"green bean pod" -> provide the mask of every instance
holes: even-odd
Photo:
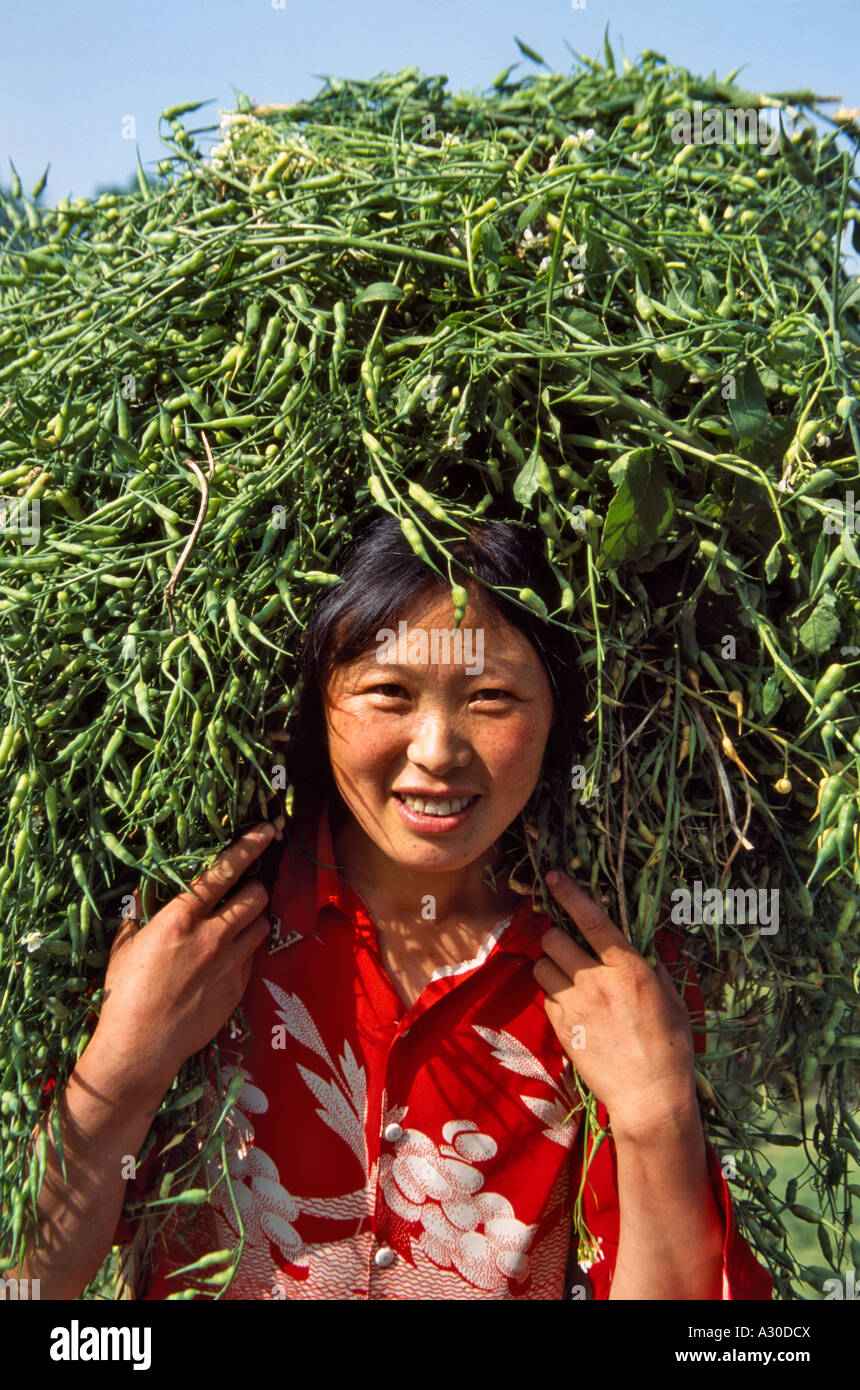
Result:
[[[280,312],[276,311],[271,317],[268,322],[260,344],[254,381],[258,381],[264,367],[272,356],[281,331],[283,322]]]
[[[443,507],[418,483],[413,480],[408,483],[408,491],[411,498],[418,503],[436,519],[444,522],[449,520],[448,515]]]
[[[844,799],[839,812],[836,830],[836,836],[841,863],[846,863],[853,848],[857,806],[853,795]]]
[[[815,877],[821,867],[835,855],[839,847],[836,827],[831,826],[824,831],[815,863],[807,883]]]
[[[527,587],[520,590],[518,596],[521,602],[531,609],[545,620],[548,618],[545,602],[531,589]]]
[[[819,802],[819,816],[818,833],[821,834],[830,821],[844,791],[845,785],[842,776],[836,775],[825,778],[822,784]]]
[[[831,664],[815,686],[812,696],[812,705],[817,708],[826,702],[842,684],[846,675],[846,668],[840,664]]]

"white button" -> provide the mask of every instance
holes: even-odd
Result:
[[[377,1251],[374,1257],[375,1264],[380,1267],[386,1268],[392,1265],[395,1261],[397,1257],[394,1250],[386,1246],[382,1246]]]
[[[397,1143],[403,1136],[404,1132],[401,1126],[395,1122],[387,1126],[384,1131],[384,1138],[391,1143]]]

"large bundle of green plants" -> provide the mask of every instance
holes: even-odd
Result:
[[[858,1203],[858,820],[860,604],[853,487],[860,493],[860,280],[846,275],[840,250],[850,229],[860,250],[853,113],[818,114],[814,92],[756,94],[643,54],[636,64],[582,59],[561,76],[521,44],[530,75],[500,74],[486,92],[451,95],[446,80],[411,69],[361,82],[329,78],[312,101],[255,107],[244,95],[216,128],[191,129],[195,103],[163,113],[165,159],[131,192],[42,206],[13,180],[0,245],[0,656],[2,660],[0,904],[0,1137],[4,1254],[25,1241],[45,1169],[46,1143],[29,1138],[94,1031],[111,938],[141,881],[166,900],[261,816],[292,832],[293,789],[283,774],[297,699],[296,653],[310,607],[332,576],[339,548],[369,516],[389,513],[462,607],[465,580],[448,547],[477,516],[539,526],[560,587],[554,611],[529,589],[508,596],[575,634],[587,710],[578,763],[547,771],[520,820],[512,883],[574,931],[541,883],[552,863],[567,863],[643,953],[671,909],[705,989],[708,1044],[697,1065],[709,1137],[727,1153],[740,1226],[786,1296],[821,1297],[822,1280],[860,1261],[850,1224]],[[223,1129],[197,1133],[202,1057],[187,1061],[157,1118],[170,1146],[156,1209],[200,1199],[200,1165],[223,1144]],[[792,1146],[804,1167],[779,1197],[764,1144]],[[819,1258],[798,1264],[786,1224],[799,1216],[817,1234]],[[217,1297],[234,1266],[229,1253],[200,1283]]]

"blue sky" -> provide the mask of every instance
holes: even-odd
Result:
[[[258,101],[290,101],[313,96],[321,84],[314,74],[361,78],[414,65],[429,74],[446,73],[451,90],[485,88],[499,70],[519,60],[517,75],[537,70],[518,52],[514,34],[540,53],[555,71],[570,72],[573,59],[567,47],[598,58],[607,21],[612,48],[633,60],[645,47],[658,50],[672,62],[723,78],[744,64],[739,80],[750,89],[769,91],[808,87],[860,108],[860,0],[779,0],[779,4],[757,5],[747,0],[655,0],[586,0],[582,10],[570,0],[305,0],[61,0],[1,0],[0,13],[3,34],[0,93],[0,184],[9,187],[11,156],[28,191],[51,161],[44,201],[53,204],[60,197],[91,196],[101,184],[126,181],[135,169],[135,140],[122,138],[123,117],[133,115],[142,162],[151,171],[163,153],[157,135],[158,113],[169,104],[213,98],[191,121],[201,125],[218,122],[218,108],[235,105],[234,86]]]

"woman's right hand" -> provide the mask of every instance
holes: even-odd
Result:
[[[254,952],[269,934],[269,922],[263,914],[269,896],[259,879],[248,880],[224,902],[220,902],[242,874],[271,843],[275,828],[264,822],[242,836],[219,856],[215,863],[141,926],[126,917],[116,933],[106,973],[103,1002],[92,1044],[110,1055],[131,1090],[166,1092],[184,1061],[212,1041],[239,1003],[250,979]],[[143,914],[139,888],[134,895],[134,917]]]

